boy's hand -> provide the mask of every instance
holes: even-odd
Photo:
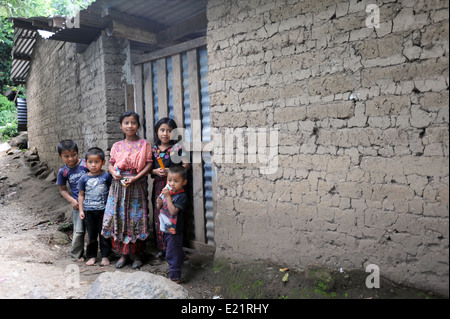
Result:
[[[161,194],[164,195],[165,199],[166,198],[170,197],[170,191],[169,189],[165,187],[165,188],[162,189]]]
[[[72,200],[70,202],[73,209],[78,210],[79,210],[79,208],[78,201],[72,198]]]
[[[79,211],[79,215],[81,220],[84,220],[85,219],[85,215],[83,211]]]

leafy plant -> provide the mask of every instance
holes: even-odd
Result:
[[[10,82],[10,73],[12,61],[11,52],[12,52],[14,33],[14,28],[9,18],[14,17],[24,17],[26,18],[39,16],[44,17],[59,15],[75,16],[79,10],[85,8],[95,0],[0,0],[0,94],[4,92],[5,88],[14,84]]]
[[[17,126],[18,122],[17,115],[17,111],[14,102],[9,101],[4,95],[0,95],[0,136],[3,141],[6,141],[13,137],[17,135]]]
[[[17,120],[13,123],[11,123],[4,127],[0,128],[0,130],[1,140],[6,142],[10,140],[12,138],[18,135],[17,126]]]
[[[5,17],[19,17],[52,16],[57,14],[64,15],[74,15],[81,8],[87,7],[94,0],[2,0],[0,3],[0,16]]]
[[[11,101],[8,100],[5,96],[1,95],[0,96],[0,111],[14,111],[15,109],[15,103]]]

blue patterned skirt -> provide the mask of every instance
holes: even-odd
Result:
[[[111,185],[103,219],[102,234],[105,238],[111,238],[114,243],[114,250],[122,253],[135,252],[136,247],[123,247],[129,245],[135,245],[137,241],[145,241],[149,235],[148,199],[147,194],[147,189],[146,179],[142,178],[136,182],[126,187],[122,185],[120,181],[113,180]],[[134,175],[127,172],[121,172],[125,177]]]

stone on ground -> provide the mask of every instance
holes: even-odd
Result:
[[[130,273],[116,271],[101,274],[95,281],[86,296],[87,299],[175,299],[186,299],[191,298],[185,288],[164,277],[147,272],[138,271]]]

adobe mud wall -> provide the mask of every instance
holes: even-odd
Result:
[[[37,148],[40,160],[45,162],[55,171],[63,165],[62,161],[58,158],[57,147],[60,140],[67,139],[72,139],[77,142],[79,149],[79,154],[82,158],[89,147],[98,146],[105,151],[109,150],[113,143],[122,137],[118,124],[118,118],[125,108],[124,86],[125,82],[124,67],[127,58],[126,51],[129,42],[100,35],[99,39],[90,44],[83,53],[76,53],[76,44],[38,38],[33,53],[33,58],[27,81],[28,125],[29,145]]]
[[[369,264],[377,264],[382,275],[402,283],[447,294],[449,287],[449,144],[448,1],[420,1],[248,0],[209,0],[207,13],[208,23],[209,83],[212,127],[223,133],[224,128],[278,128],[278,170],[272,174],[262,174],[257,163],[227,163],[215,156],[217,183],[215,226],[216,256],[242,260],[267,259],[292,267],[305,267],[314,263],[344,269],[364,269]],[[378,4],[380,28],[365,27],[370,14],[365,8],[370,4]]]

